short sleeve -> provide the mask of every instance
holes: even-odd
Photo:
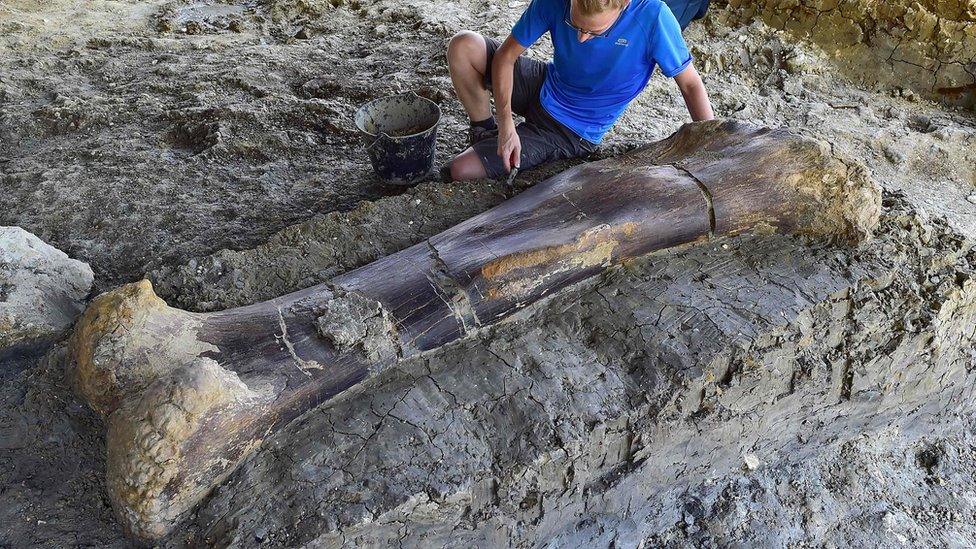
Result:
[[[682,36],[679,24],[669,7],[662,3],[656,22],[652,28],[651,48],[649,54],[652,61],[656,62],[665,76],[672,79],[690,65],[692,61],[692,57]]]
[[[528,48],[546,33],[551,30],[553,20],[560,10],[560,0],[532,0],[530,4],[513,27],[511,34],[522,47]]]

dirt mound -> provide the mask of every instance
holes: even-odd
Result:
[[[594,284],[559,295],[521,319],[469,341],[405,363],[362,388],[310,414],[273,438],[215,493],[171,544],[315,544],[479,546],[507,539],[513,545],[585,545],[603,537],[623,543],[676,537],[659,516],[680,512],[666,504],[682,492],[727,481],[765,464],[810,471],[792,482],[819,482],[834,452],[864,448],[861,439],[894,429],[916,435],[969,410],[976,314],[976,250],[942,223],[926,221],[897,197],[888,197],[877,240],[859,249],[847,250],[786,237],[745,237],[641,259]],[[840,514],[824,512],[825,526],[786,532],[774,511],[753,525],[772,539],[806,541],[814,545],[858,535]],[[729,520],[721,505],[692,511],[701,525]],[[913,539],[922,544],[939,539],[943,525],[934,518]],[[847,486],[847,497],[866,501],[874,497],[866,488]],[[760,500],[742,504],[747,513],[762,513],[768,507]],[[756,482],[773,482],[760,471]],[[758,541],[752,533],[734,539]]]
[[[729,0],[733,19],[741,24],[759,16],[771,27],[788,31],[798,37],[812,40],[835,58],[839,66],[850,76],[864,83],[879,83],[890,88],[902,88],[953,104],[976,107],[976,2],[972,0],[901,0],[880,2],[869,0]]]

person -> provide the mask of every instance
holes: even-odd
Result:
[[[683,26],[704,15],[708,0],[669,0],[670,6],[661,0],[532,0],[503,43],[471,31],[461,31],[451,39],[447,52],[448,66],[453,85],[470,119],[469,146],[441,169],[443,179],[460,180],[503,177],[514,168],[525,169],[554,160],[591,154],[631,101],[643,90],[656,67],[675,80],[693,121],[714,118],[708,96],[681,33]],[[521,55],[547,32],[551,37],[555,54],[549,64]],[[497,118],[492,115],[488,89],[493,91]],[[523,116],[525,121],[515,126],[513,113]],[[681,13],[681,24],[674,13]]]

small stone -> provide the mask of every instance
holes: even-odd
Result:
[[[748,453],[743,456],[744,465],[747,470],[752,471],[758,468],[761,463],[759,459],[754,453]]]
[[[911,116],[908,121],[908,126],[913,130],[922,133],[930,133],[938,129],[938,126],[934,124],[930,117],[920,114]]]
[[[887,145],[884,149],[884,154],[887,159],[891,162],[895,164],[901,164],[905,162],[907,158],[905,154]]]
[[[388,26],[386,25],[382,25],[382,24],[375,27],[374,32],[377,36],[382,37],[387,35],[389,31]]]
[[[971,203],[976,204],[976,193],[974,193],[967,196],[966,200]]]
[[[800,52],[796,52],[795,54],[786,58],[784,64],[786,71],[790,74],[802,73],[806,68],[806,57]]]

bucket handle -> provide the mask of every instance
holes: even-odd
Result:
[[[384,137],[387,141],[392,141],[392,138],[388,134],[384,132],[380,132],[373,140],[372,142],[368,144],[365,148],[368,151],[372,150]]]

